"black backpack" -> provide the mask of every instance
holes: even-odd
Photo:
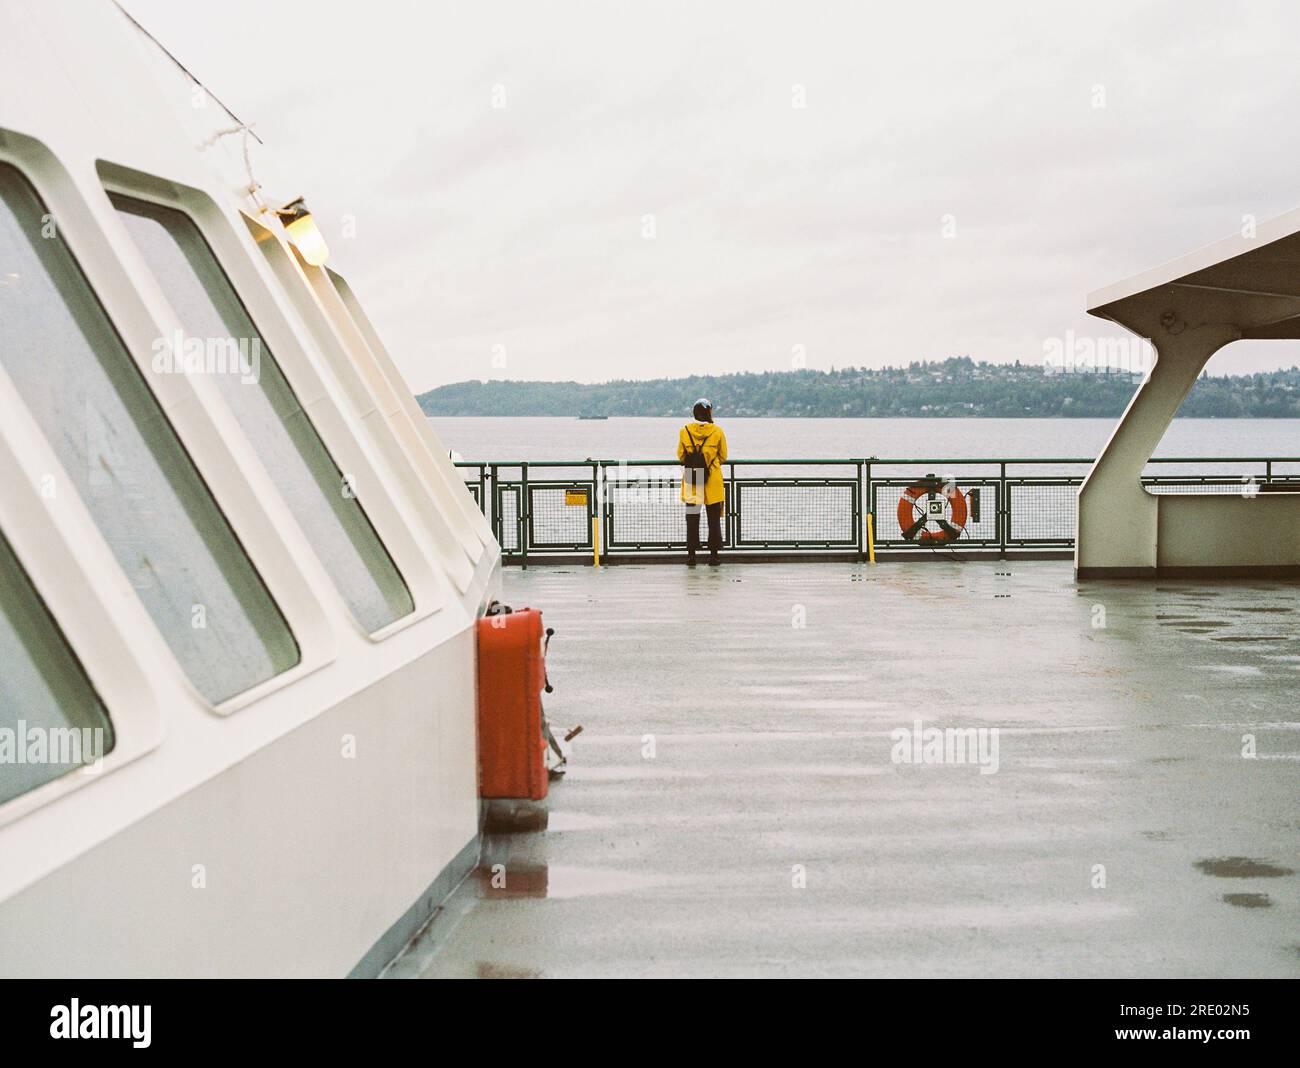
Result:
[[[704,454],[703,442],[697,443],[687,428],[686,433],[691,444],[684,452],[682,463],[686,473],[693,485],[703,481],[707,478],[707,471],[710,465]]]

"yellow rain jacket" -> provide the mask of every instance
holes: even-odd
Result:
[[[692,471],[687,470],[684,474],[681,493],[681,500],[688,505],[706,505],[721,502],[725,499],[724,477],[721,463],[727,459],[727,445],[724,433],[716,424],[704,422],[694,422],[686,424],[679,433],[677,457],[683,461],[693,438],[696,446],[702,446],[705,457],[709,465],[702,494],[699,487],[691,484]]]

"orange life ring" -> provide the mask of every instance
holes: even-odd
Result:
[[[934,479],[927,479],[905,489],[899,499],[897,514],[898,522],[904,539],[924,544],[938,544],[956,540],[963,533],[968,514],[966,498],[953,482]],[[951,516],[946,515],[942,505],[936,510],[931,506],[941,498],[945,499]],[[931,522],[938,529],[930,529]]]

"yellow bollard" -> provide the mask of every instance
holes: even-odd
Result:
[[[867,541],[869,562],[874,565],[876,561],[875,559],[874,540],[874,521],[872,513],[868,512],[866,518],[867,524]]]
[[[593,560],[593,567],[600,568],[600,551],[599,518],[593,515],[592,520]]]

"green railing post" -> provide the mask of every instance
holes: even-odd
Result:
[[[863,561],[865,550],[865,542],[863,529],[865,509],[864,500],[862,496],[863,490],[863,473],[864,461],[858,459],[855,463],[855,481],[857,485],[857,505],[854,510],[853,521],[856,531],[857,554],[859,562]]]
[[[600,518],[600,529],[602,558],[608,556],[610,547],[610,534],[609,530],[612,520],[612,503],[607,490],[608,480],[606,475],[608,461],[600,461],[601,473]]]
[[[1006,555],[1011,517],[1011,504],[1006,474],[1007,464],[1003,460],[1000,464],[999,485],[999,554],[1003,559]]]
[[[730,534],[730,548],[734,551],[738,544],[740,523],[739,514],[739,501],[735,489],[735,476],[734,463],[727,462],[728,473],[724,489],[726,505],[726,517],[727,525],[723,532],[724,543],[728,540]]]
[[[531,521],[530,497],[528,479],[528,462],[524,460],[521,464],[521,482],[520,497],[517,509],[517,523],[519,527],[518,543],[522,558],[521,565],[523,569],[527,569],[528,563],[528,545]]]

